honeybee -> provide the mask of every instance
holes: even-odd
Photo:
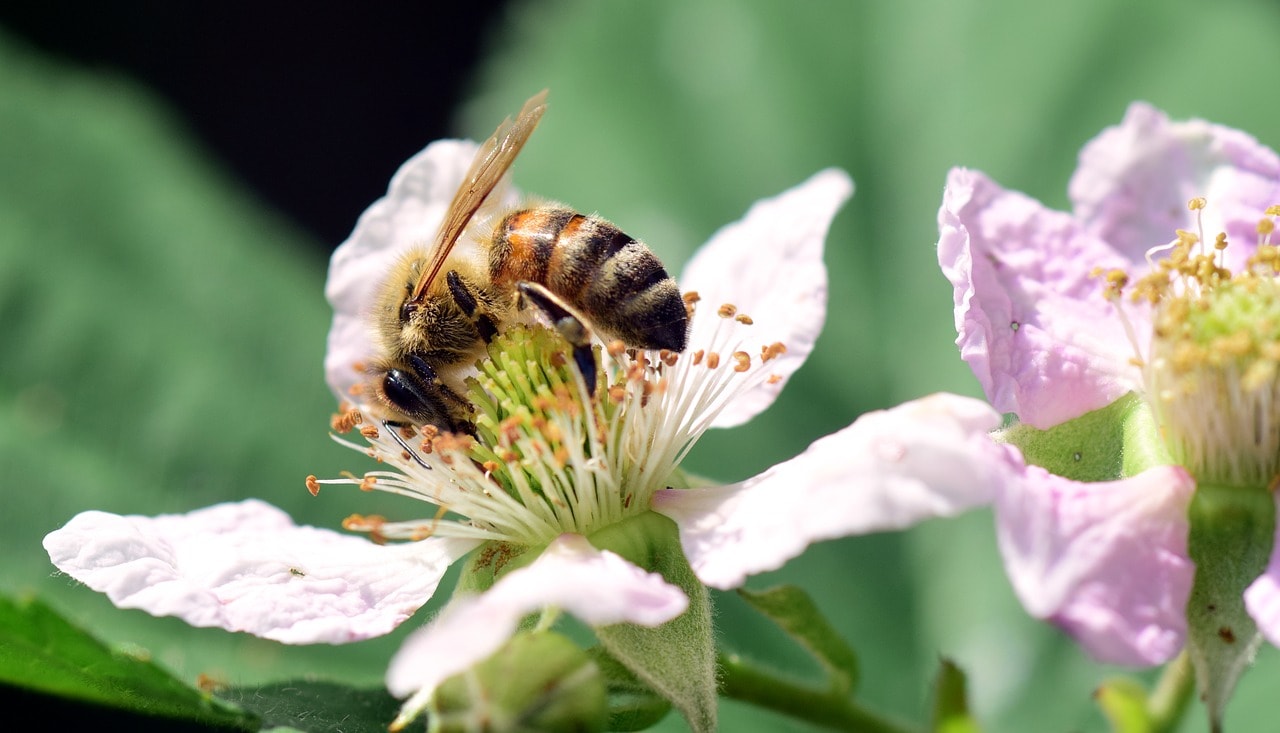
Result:
[[[526,307],[567,339],[589,393],[594,393],[596,374],[591,329],[633,348],[683,351],[687,343],[688,315],[678,287],[659,260],[647,247],[598,216],[585,215],[556,204],[525,205],[493,218],[497,223],[480,238],[480,256],[453,249],[524,146],[546,110],[546,90],[528,100],[514,121],[508,117],[478,151],[430,246],[412,250],[398,262],[378,291],[373,315],[375,339],[382,352],[369,371],[370,386],[392,422],[431,425],[451,433],[473,433],[473,407],[464,396],[462,381],[486,345]]]

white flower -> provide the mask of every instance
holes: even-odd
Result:
[[[293,643],[348,641],[385,633],[431,596],[448,565],[490,539],[542,551],[545,556],[506,575],[480,597],[464,601],[477,617],[497,619],[481,633],[463,634],[455,628],[465,614],[451,610],[412,638],[390,673],[396,691],[426,693],[446,675],[490,654],[519,616],[545,605],[561,606],[592,623],[660,624],[684,611],[684,595],[677,587],[580,538],[652,510],[675,520],[688,561],[703,583],[720,589],[740,585],[748,575],[779,567],[815,540],[900,527],[930,516],[949,515],[990,499],[989,455],[1006,451],[985,437],[1000,416],[977,400],[940,395],[867,416],[761,475],[722,488],[670,488],[679,463],[705,429],[739,425],[766,409],[813,347],[825,316],[827,280],[820,255],[831,218],[853,190],[846,173],[827,169],[790,191],[755,204],[744,219],[719,231],[685,268],[680,290],[697,295],[687,351],[676,356],[603,351],[611,389],[585,411],[571,390],[555,393],[537,420],[486,426],[480,409],[476,441],[416,435],[363,421],[364,444],[343,441],[378,458],[384,467],[361,478],[309,483],[351,483],[419,498],[436,505],[423,520],[396,523],[357,517],[348,527],[415,542],[377,545],[313,528],[294,527],[258,501],[219,506],[178,517],[144,518],[85,513],[44,540],[57,567],[126,606]],[[365,212],[352,236],[334,255],[327,293],[336,310],[326,361],[328,380],[342,400],[362,378],[355,367],[375,353],[364,319],[378,281],[405,248],[430,238],[474,153],[474,144],[444,140],[428,147],[396,173],[387,195]],[[488,364],[479,384],[501,393],[500,369]],[[416,657],[412,649],[448,648],[447,662]],[[909,442],[897,438],[902,423],[918,424],[927,418]],[[520,580],[551,574],[558,582]],[[626,597],[647,599],[642,603],[616,603]],[[491,397],[498,414],[503,395]]]

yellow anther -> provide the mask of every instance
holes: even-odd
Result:
[[[1207,199],[1203,197],[1193,197],[1188,203],[1188,209],[1195,211],[1201,210],[1205,208],[1207,204]]]
[[[732,304],[722,304],[718,310],[718,315],[723,318],[731,318],[735,316],[737,312],[737,308]]]

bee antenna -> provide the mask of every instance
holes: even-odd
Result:
[[[412,449],[400,434],[399,431],[406,424],[395,421],[383,419],[382,424],[386,430],[406,453],[409,456],[421,467],[428,470],[432,470],[432,467],[424,462],[415,450]]]

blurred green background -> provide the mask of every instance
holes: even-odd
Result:
[[[457,33],[469,54],[454,74],[459,103],[446,110],[454,134],[482,137],[538,88],[551,88],[551,110],[515,169],[520,187],[606,216],[645,241],[675,270],[701,242],[752,204],[832,164],[849,170],[859,187],[829,239],[830,311],[818,349],[776,405],[750,426],[707,436],[690,459],[694,471],[728,480],[749,476],[868,411],[940,390],[979,394],[954,348],[950,290],[934,261],[935,217],[947,168],[966,164],[1061,209],[1078,148],[1140,98],[1178,117],[1203,117],[1249,131],[1273,147],[1280,144],[1280,107],[1273,85],[1280,58],[1278,6],[1262,1],[1021,3],[928,1],[827,3],[517,0],[495,9],[480,28],[424,23],[395,42],[431,44]],[[328,248],[303,225],[257,200],[164,97],[115,69],[82,67],[0,33],[0,474],[6,482],[5,510],[0,513],[0,591],[38,593],[109,641],[138,644],[187,680],[203,672],[237,684],[309,675],[376,684],[403,634],[347,647],[293,648],[115,609],[103,598],[52,572],[39,539],[82,509],[154,514],[256,495],[288,509],[300,521],[331,527],[352,511],[416,517],[418,506],[335,490],[310,498],[302,477],[365,469],[361,459],[326,439],[331,402],[320,369],[329,315],[322,291]],[[987,511],[905,532],[827,542],[752,586],[791,581],[808,589],[862,655],[864,701],[879,709],[918,721],[939,655],[953,658],[970,673],[974,703],[991,731],[1099,731],[1106,727],[1089,699],[1094,685],[1117,670],[1098,667],[1052,629],[1024,617],[1003,576]],[[732,595],[718,595],[719,620],[727,646],[804,673],[806,661]],[[1226,719],[1230,729],[1252,730],[1272,719],[1280,656],[1268,646],[1244,681]],[[737,731],[795,731],[794,723],[726,701],[722,728]],[[382,114],[405,123],[394,100],[426,93],[427,83],[384,90],[388,103],[363,110],[375,132]],[[314,150],[318,171],[350,154],[336,145]],[[300,86],[324,84],[295,63],[284,79]],[[327,118],[303,112],[294,125],[324,127]],[[1203,730],[1202,710],[1194,709],[1182,730]],[[298,192],[315,185],[315,170],[298,172]],[[344,204],[357,213],[379,193]],[[685,729],[673,714],[661,729]],[[285,62],[267,56],[264,74]]]

